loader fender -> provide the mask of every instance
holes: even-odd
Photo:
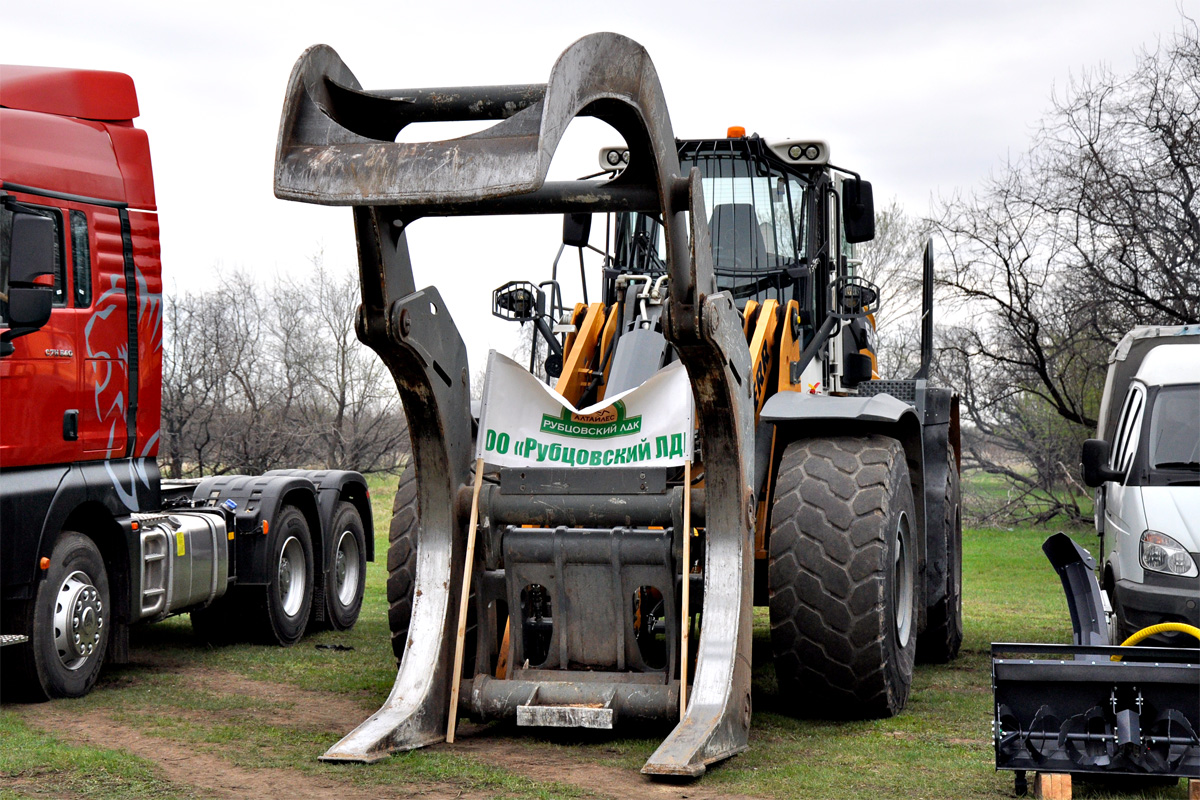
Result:
[[[797,392],[779,392],[767,400],[760,415],[761,420],[778,424],[805,421],[828,420],[852,420],[867,423],[885,423],[898,424],[907,417],[911,418],[910,425],[919,423],[914,407],[886,393],[868,397],[839,397],[827,395],[809,395]]]
[[[261,535],[263,522],[273,523],[280,510],[285,504],[295,506],[303,513],[314,536],[323,530],[317,499],[317,486],[306,477],[268,474],[261,476],[219,476],[206,479],[198,484],[193,494],[193,502],[201,506],[217,506],[229,499],[237,503],[235,528],[238,545],[235,549],[237,584],[242,585],[266,585],[268,581],[268,536]]]
[[[881,435],[896,439],[902,444],[909,470],[915,504],[915,516],[921,526],[916,541],[918,579],[922,596],[918,606],[917,631],[924,632],[928,623],[929,609],[936,606],[947,594],[947,576],[951,568],[942,531],[945,518],[947,470],[954,461],[947,458],[947,448],[955,446],[951,439],[953,399],[948,391],[927,388],[924,381],[907,381],[901,396],[913,395],[910,403],[884,391],[856,396],[808,395],[794,392],[779,392],[765,403],[759,419],[777,425],[779,447],[799,437],[811,437],[817,429],[823,437]],[[873,381],[863,387],[878,388],[872,385],[894,382]]]

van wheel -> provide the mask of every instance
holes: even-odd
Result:
[[[914,501],[904,452],[898,440],[880,436],[796,440],[787,446],[782,457],[772,511],[768,582],[772,646],[780,692],[798,712],[834,718],[893,717],[905,706],[915,661],[917,608]]]
[[[366,548],[364,528],[360,514],[352,503],[343,501],[338,504],[331,529],[334,545],[324,584],[325,590],[324,600],[329,626],[335,630],[348,630],[357,622],[363,600],[366,571]]]

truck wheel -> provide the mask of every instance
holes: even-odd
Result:
[[[928,663],[945,663],[954,659],[958,654],[963,638],[962,603],[962,535],[960,481],[953,450],[948,447],[948,465],[945,492],[945,510],[942,534],[945,538],[946,568],[945,597],[927,609],[927,629],[918,637],[917,660]]]
[[[306,518],[296,506],[286,505],[281,507],[269,529],[268,563],[268,584],[260,595],[262,607],[256,616],[260,627],[260,638],[268,642],[287,646],[295,643],[301,638],[308,624],[312,601],[313,561],[310,529]]]
[[[387,595],[389,627],[391,632],[392,649],[397,662],[401,660],[407,642],[409,626],[411,619],[415,581],[417,532],[419,524],[416,476],[411,462],[400,477],[393,504],[393,514],[389,530]]]
[[[343,501],[338,504],[330,534],[334,537],[333,557],[327,567],[324,599],[329,625],[333,630],[348,630],[356,623],[361,609],[365,587],[366,565],[366,548],[364,528],[360,514],[352,503]]]
[[[23,665],[25,694],[32,699],[82,697],[92,689],[98,677],[106,653],[112,621],[108,578],[101,554],[93,541],[80,533],[64,531],[55,543],[46,577],[39,584],[33,604],[33,623]]]
[[[914,545],[914,502],[904,451],[897,440],[881,436],[800,439],[788,445],[782,457],[772,510],[768,583],[772,647],[780,692],[800,713],[839,718],[885,717],[895,715],[905,706],[912,678],[916,643],[916,553]]]

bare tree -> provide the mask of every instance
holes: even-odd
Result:
[[[908,378],[917,370],[920,362],[920,323],[923,244],[928,235],[928,223],[907,215],[897,200],[893,201],[876,213],[876,234],[874,240],[858,246],[856,255],[862,260],[857,273],[879,286],[881,295],[878,310],[874,315],[877,337],[876,355],[880,376],[885,379]]]
[[[965,437],[967,463],[1004,476],[1013,488],[1003,512],[1042,521],[1060,513],[1079,518],[1082,491],[1072,479],[1082,441],[1094,429],[1108,352],[1132,325],[1194,322],[1200,319],[1200,209],[1194,189],[1200,177],[1200,42],[1194,22],[1184,19],[1183,30],[1153,52],[1143,52],[1133,73],[1124,79],[1099,69],[1072,83],[1045,120],[1027,155],[1009,164],[975,193],[942,203],[937,222],[951,259],[940,279],[959,304],[957,318],[941,354],[941,371],[962,393],[964,412],[976,435]]]
[[[175,294],[166,298],[162,450],[169,475],[259,472],[284,465],[355,469],[366,472],[398,469],[407,440],[407,430],[394,385],[379,360],[355,339],[353,320],[359,301],[356,277],[334,275],[324,268],[318,256],[312,276],[306,280],[278,279],[269,287],[261,287],[246,273],[217,274],[212,292]]]

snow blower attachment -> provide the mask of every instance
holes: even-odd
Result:
[[[995,718],[993,723],[996,769],[1014,770],[1019,793],[1026,786],[1025,772],[1200,778],[1200,649],[1126,646],[1114,646],[1109,640],[1101,591],[1094,574],[1095,562],[1087,551],[1059,532],[1045,541],[1042,548],[1062,580],[1074,629],[1072,645],[992,643]]]
[[[709,764],[746,749],[751,713],[751,605],[770,603],[776,664],[783,698],[832,716],[890,716],[905,706],[915,657],[948,661],[961,643],[956,397],[921,377],[908,381],[875,381],[872,321],[879,288],[854,275],[853,244],[873,236],[870,185],[828,163],[828,147],[820,142],[768,142],[758,136],[676,141],[653,63],[639,44],[615,34],[590,34],[563,51],[546,84],[366,92],[332,49],[316,45],[300,57],[288,85],[275,164],[275,192],[281,199],[352,207],[359,249],[362,302],[356,332],[392,370],[411,429],[414,469],[401,476],[390,535],[388,599],[394,653],[401,660],[394,687],[384,706],[323,756],[330,761],[366,761],[451,738],[457,717],[515,719],[518,725],[610,728],[630,721],[678,722],[642,771],[651,775],[696,776]],[[496,214],[564,214],[564,245],[590,247],[591,214],[609,214],[601,301],[564,305],[555,270],[549,282],[508,281],[492,295],[494,316],[529,324],[535,344],[525,379],[549,408],[520,437],[471,414],[467,350],[437,288],[416,289],[406,241],[406,229],[422,217]],[[604,178],[546,182],[548,166],[568,125],[577,115],[605,120],[625,141],[601,153]],[[683,363],[696,437],[686,430],[657,429],[635,395]],[[447,141],[396,143],[397,133],[410,123],[454,120],[498,121],[482,132]],[[554,390],[528,373],[540,364]],[[496,391],[491,367],[484,398]]]

